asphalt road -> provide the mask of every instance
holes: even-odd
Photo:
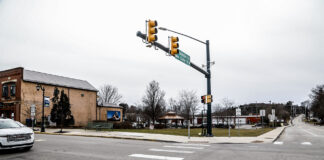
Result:
[[[274,159],[297,160],[324,160],[324,128],[304,124],[301,120],[301,116],[294,120],[295,126],[287,128],[280,138],[274,144],[188,144],[174,143],[156,142],[133,140],[112,139],[108,138],[81,137],[69,136],[45,135],[36,135],[36,141],[32,150],[26,152],[18,151],[5,151],[0,154],[0,160],[99,160],[103,159],[122,160],[162,159],[169,160],[199,160],[208,159],[218,160],[248,160],[255,159],[270,160]]]

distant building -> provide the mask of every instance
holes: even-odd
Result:
[[[212,116],[212,124],[215,125],[221,124],[225,125],[230,124],[232,125],[237,124],[253,124],[261,122],[261,117],[258,115],[243,115],[241,116]],[[202,122],[202,117],[196,117],[197,119],[197,123],[199,126]],[[207,117],[204,117],[204,124],[207,123]]]
[[[42,91],[36,91],[36,84],[41,84],[45,89],[45,94],[47,101],[53,97],[54,88],[58,87],[59,91],[63,89],[68,96],[70,100],[72,114],[74,118],[74,126],[86,126],[89,121],[96,120],[97,94],[98,90],[89,83],[89,82],[82,80],[65,77],[44,73],[28,70],[21,67],[2,71],[0,71],[0,111],[0,116],[14,119],[23,123],[26,123],[26,119],[31,119],[30,110],[31,105],[36,105],[36,119],[39,123],[41,121],[42,101]],[[49,101],[49,107],[45,107],[45,117],[49,116],[53,105],[51,101]]]

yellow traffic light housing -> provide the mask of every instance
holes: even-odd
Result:
[[[178,45],[179,38],[177,37],[170,36],[172,37],[170,37],[171,41],[171,45],[170,54],[174,56],[174,55],[179,53],[179,48],[178,50],[179,46],[179,43]]]
[[[206,103],[210,103],[213,102],[212,95],[207,95],[207,99]]]
[[[154,42],[158,40],[156,39],[158,39],[156,34],[157,34],[158,31],[156,27],[157,27],[158,23],[157,25],[157,21],[153,20],[151,20],[147,21],[148,25],[147,23],[148,27],[147,40],[149,43],[153,43]]]

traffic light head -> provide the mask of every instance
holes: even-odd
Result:
[[[179,43],[178,45],[179,38],[177,37],[173,37],[173,36],[169,39],[171,39],[171,45],[170,54],[174,56],[174,55],[179,53],[179,48],[178,50],[179,46]]]
[[[201,103],[205,104],[206,102],[206,96],[201,96]]]
[[[156,27],[157,27],[157,21],[153,20],[149,20],[147,25],[148,25],[147,41],[150,43],[157,41],[157,39],[158,39],[156,34],[157,34],[158,31]]]

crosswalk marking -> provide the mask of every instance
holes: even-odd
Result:
[[[193,151],[189,151],[179,150],[171,150],[157,149],[153,148],[148,150],[150,150],[150,151],[165,152],[180,153],[195,153]]]
[[[315,134],[307,130],[303,129],[302,128],[303,131],[312,135],[313,136],[317,137],[318,135]]]
[[[199,147],[185,146],[164,146],[162,147],[172,148],[176,148],[189,149],[205,149],[203,147]]]
[[[303,142],[300,144],[305,145],[313,145],[309,142]]]
[[[282,143],[284,142],[277,141],[272,144],[281,145],[284,144]]]
[[[186,143],[182,143],[180,144],[176,144],[174,145],[188,146],[197,146],[208,147],[211,145],[203,144],[196,144]]]
[[[128,155],[131,157],[142,158],[151,159],[166,160],[182,160],[185,158],[177,157],[173,157],[161,156],[153,155],[137,154]]]

